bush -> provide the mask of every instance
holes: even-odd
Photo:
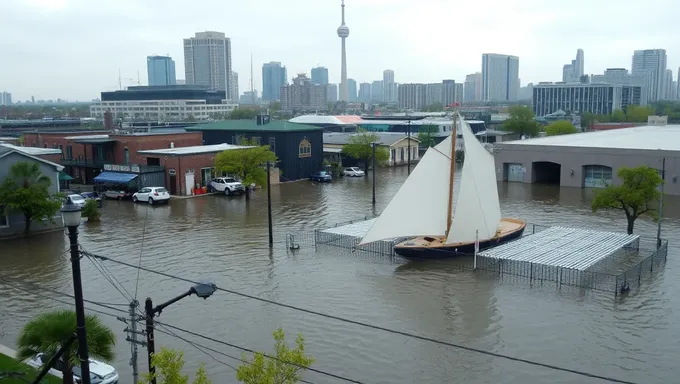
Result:
[[[93,199],[87,199],[82,211],[82,215],[86,217],[90,221],[99,221],[100,219],[101,213],[100,213],[97,201]]]

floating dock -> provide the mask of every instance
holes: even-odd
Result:
[[[637,247],[639,236],[619,233],[597,231],[562,227],[551,227],[545,230],[524,237],[515,241],[478,253],[478,258],[490,259],[502,262],[506,261],[511,262],[530,263],[543,266],[563,268],[580,271],[585,271],[613,255],[623,248],[628,247]]]
[[[378,218],[373,218],[375,219],[364,220],[323,230],[321,232],[325,233],[338,235],[343,236],[348,236],[360,238],[362,239]]]

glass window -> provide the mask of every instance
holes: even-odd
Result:
[[[612,180],[612,169],[611,167],[596,165],[584,166],[584,186],[591,188],[603,188],[611,184]]]
[[[129,164],[130,159],[129,158],[129,150],[126,146],[126,148],[124,148],[124,164]]]

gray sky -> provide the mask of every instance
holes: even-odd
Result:
[[[0,0],[0,91],[12,92],[14,100],[58,98],[88,100],[98,97],[101,91],[117,89],[119,68],[125,85],[136,85],[138,70],[142,85],[146,84],[146,55],[169,54],[176,61],[178,78],[184,78],[182,39],[204,30],[224,31],[231,39],[233,70],[239,73],[240,93],[249,87],[250,57],[253,53],[255,89],[261,89],[261,66],[263,62],[280,61],[288,67],[288,78],[319,65],[329,67],[330,82],[340,82],[340,40],[335,32],[340,23],[340,0],[121,0]],[[486,52],[518,55],[521,83],[561,80],[562,66],[575,57],[577,47],[585,50],[585,73],[600,73],[607,67],[630,67],[633,49],[666,48],[668,55],[668,68],[673,70],[675,79],[680,63],[680,25],[675,21],[680,5],[677,0],[646,0],[642,4],[631,0],[570,0],[566,2],[538,0],[346,0],[347,24],[351,32],[347,41],[349,77],[361,82],[380,80],[384,69],[394,69],[396,82],[438,82],[448,77],[462,83],[466,74],[481,71],[481,53]],[[644,10],[655,10],[652,16]]]

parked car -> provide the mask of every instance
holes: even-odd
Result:
[[[108,189],[110,190],[106,190],[103,194],[104,199],[114,199],[121,200],[131,198],[133,194],[133,192],[115,189]]]
[[[238,194],[239,195],[247,192],[243,184],[234,178],[230,177],[219,177],[213,179],[210,183],[211,189],[218,192],[222,192],[226,195]]]
[[[119,379],[119,375],[115,368],[102,362],[96,360],[90,359],[90,382],[93,384],[117,384]],[[37,369],[41,369],[49,360],[43,353],[39,353],[32,358],[26,360],[26,364]],[[53,368],[48,371],[50,374],[59,378],[63,378],[63,363],[61,360],[57,360]],[[81,372],[79,366],[75,366],[71,369],[73,370],[74,382],[79,383],[81,382]]]
[[[326,171],[321,171],[315,173],[311,175],[310,180],[313,181],[326,182],[330,182],[332,181],[332,177],[330,173]]]
[[[102,206],[102,200],[101,198],[97,192],[84,192],[80,194],[80,195],[87,200],[92,200],[96,201],[99,208],[103,207]]]
[[[365,172],[359,168],[357,167],[350,167],[344,169],[343,173],[345,176],[354,177],[361,177],[365,176]]]
[[[158,203],[168,203],[170,198],[169,192],[163,187],[145,187],[133,194],[132,199],[134,203],[141,202],[146,202],[151,205]]]
[[[66,204],[72,204],[80,207],[84,207],[86,200],[84,197],[79,194],[70,194],[66,196]]]

